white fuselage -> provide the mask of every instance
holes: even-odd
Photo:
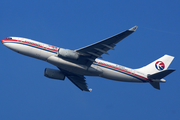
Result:
[[[112,63],[98,59],[97,58],[90,67],[88,67],[85,65],[77,64],[73,62],[68,61],[57,56],[57,53],[59,49],[59,47],[57,47],[39,42],[32,40],[24,38],[16,37],[11,37],[11,39],[9,39],[7,38],[0,41],[7,47],[19,53],[45,61],[46,61],[56,66],[61,69],[77,74],[91,76],[98,76],[109,79],[118,81],[133,82],[147,82],[152,81],[148,79],[146,74],[144,74],[134,69],[132,69],[125,67]]]

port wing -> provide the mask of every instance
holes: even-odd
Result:
[[[75,51],[84,56],[86,56],[86,59],[85,59],[87,62],[86,66],[87,64],[88,66],[92,64],[92,62],[94,62],[97,57],[102,58],[101,55],[104,54],[108,54],[107,51],[111,49],[115,49],[114,48],[118,42],[119,42],[126,37],[133,33],[137,28],[137,26],[136,26],[132,27],[132,28],[120,33],[116,35],[106,39],[90,45],[76,50]]]

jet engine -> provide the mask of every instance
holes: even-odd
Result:
[[[45,68],[44,72],[44,76],[48,77],[49,78],[61,80],[64,80],[65,79],[65,75],[59,70],[52,69],[48,68]]]
[[[72,50],[61,48],[60,48],[58,52],[58,57],[62,57],[71,59],[75,59],[75,60],[79,58],[79,57],[78,53]]]

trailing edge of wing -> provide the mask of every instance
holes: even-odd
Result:
[[[91,92],[92,90],[93,89],[88,89],[88,87],[86,81],[84,79],[86,78],[74,75],[70,76],[67,76],[69,80],[73,83],[80,89],[83,91],[87,91]]]

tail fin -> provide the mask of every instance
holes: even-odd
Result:
[[[147,74],[147,78],[152,80],[153,81],[149,83],[155,88],[158,89],[160,89],[160,85],[159,82],[165,82],[165,80],[163,79],[161,79],[168,75],[174,71],[176,70],[172,69],[167,69],[174,58],[174,57],[169,55],[166,55],[162,56],[162,57],[147,65],[141,68],[137,69],[139,71],[143,73]]]
[[[167,69],[174,58],[174,57],[169,55],[166,55],[162,56],[162,57],[147,65],[141,68],[137,69],[139,71],[146,74],[154,74],[159,72],[163,70],[166,70]]]

